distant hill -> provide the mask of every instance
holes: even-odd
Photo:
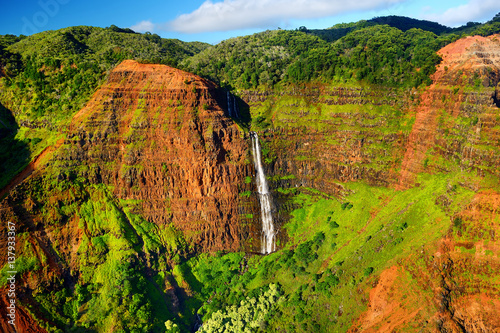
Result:
[[[368,20],[363,20],[351,23],[340,23],[326,29],[308,29],[305,27],[301,27],[297,30],[317,36],[326,41],[333,42],[356,30],[365,28],[370,26],[383,25],[387,25],[391,27],[396,28],[404,32],[411,29],[419,29],[431,32],[437,35],[454,34],[461,34],[472,35],[476,34],[485,36],[490,35],[498,31],[498,24],[500,21],[500,12],[491,20],[485,23],[473,22],[469,22],[461,27],[451,28],[432,21],[422,20],[399,16],[386,16],[378,17]]]
[[[138,34],[129,29],[122,29],[115,26],[104,28],[85,26],[78,26],[52,31],[47,31],[23,38],[8,35],[0,37],[0,53],[2,60],[0,67],[4,68],[4,74],[11,77],[7,83],[8,89],[2,91],[2,100],[8,100],[11,111],[21,113],[20,118],[36,115],[38,120],[45,115],[52,114],[50,118],[64,118],[82,105],[100,84],[108,71],[124,59],[134,59],[142,62],[161,63],[176,66],[178,62],[207,48],[210,44],[200,43],[188,43],[173,39],[165,39],[155,34]]]
[[[10,49],[23,55],[40,57],[49,56],[58,57],[70,54],[85,54],[86,56],[107,54],[116,58],[132,58],[162,62],[175,62],[193,55],[210,46],[209,44],[196,42],[192,43],[183,42],[179,40],[162,38],[158,35],[149,33],[143,34],[136,33],[129,29],[124,29],[113,26],[106,28],[102,28],[86,26],[76,26],[53,31],[46,31],[27,37],[12,45]]]
[[[230,39],[207,49],[192,57],[186,59],[181,63],[183,68],[225,85],[238,89],[245,89],[291,82],[295,83],[308,82],[315,79],[326,80],[348,80],[352,78],[378,84],[387,84],[395,86],[418,86],[424,83],[430,83],[430,76],[441,59],[435,53],[443,46],[467,35],[479,35],[486,36],[500,32],[500,24],[498,16],[483,24],[469,23],[462,27],[453,29],[434,22],[398,16],[377,17],[370,20],[338,24],[328,29],[312,30],[302,27],[294,31],[286,30],[268,31],[252,35]]]
[[[175,67],[181,61],[207,48],[210,44],[200,43],[188,43],[173,39],[165,39],[155,34],[141,34],[114,26],[103,28],[84,26],[77,26],[58,30],[42,32],[28,37],[8,35],[0,36],[0,136],[0,185],[4,185],[10,177],[28,163],[31,154],[36,154],[41,151],[61,133],[73,114],[82,108],[96,90],[104,81],[110,70],[125,59],[133,59],[143,62],[168,64]],[[17,124],[25,129],[30,128],[27,138],[20,141],[16,135],[16,127],[10,125],[13,115]],[[21,141],[26,149],[17,148]]]
[[[452,29],[438,23],[424,20],[420,20],[401,16],[385,16],[381,17],[377,17],[369,20],[363,20],[353,23],[345,23],[337,24],[330,28],[326,29],[314,29],[310,30],[302,26],[299,30],[319,37],[329,42],[335,41],[355,30],[377,25],[388,25],[404,32],[414,28],[432,32],[438,35],[451,31]]]

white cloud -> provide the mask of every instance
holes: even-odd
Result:
[[[325,17],[350,12],[385,8],[407,0],[360,0],[356,1],[336,0],[227,0],[221,2],[214,2],[207,0],[197,9],[191,13],[181,15],[174,20],[162,26],[163,29],[186,33],[194,33],[216,31],[227,31],[241,29],[275,27],[293,19],[307,19]]]
[[[153,32],[155,29],[155,24],[150,21],[145,21],[147,20],[143,21],[142,21],[130,27],[130,29],[131,29],[137,32],[148,32],[146,31]]]
[[[500,10],[500,1],[496,0],[470,0],[468,3],[455,7],[450,8],[443,13],[439,14],[434,13],[430,13],[426,10],[421,17],[428,20],[435,21],[448,26],[459,26],[471,21],[484,21],[493,18]]]

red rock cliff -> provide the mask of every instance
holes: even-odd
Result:
[[[423,171],[442,170],[444,164],[442,159],[456,161],[462,168],[473,168],[483,175],[487,172],[499,173],[495,169],[499,166],[500,156],[486,146],[497,145],[498,130],[495,128],[498,124],[498,92],[494,88],[500,80],[500,45],[499,34],[488,37],[477,36],[464,38],[446,46],[438,52],[443,59],[432,78],[434,83],[421,94],[416,112],[415,121],[406,146],[406,150],[402,163],[397,188],[404,189],[414,185],[417,174]],[[465,126],[459,122],[466,122]]]
[[[65,160],[68,164],[81,163],[89,166],[87,175],[92,183],[103,182],[114,187],[114,194],[121,199],[133,199],[142,201],[142,214],[147,220],[156,224],[172,223],[197,245],[208,251],[227,249],[235,250],[240,247],[238,205],[238,186],[242,184],[249,165],[246,155],[248,148],[241,132],[232,120],[226,116],[218,101],[218,90],[214,84],[194,75],[162,65],[141,64],[129,60],[123,62],[111,72],[107,83],[99,89],[88,104],[75,116],[68,139],[59,158]]]
[[[248,139],[233,120],[224,113],[226,94],[214,84],[197,76],[163,65],[140,64],[134,61],[125,61],[110,72],[108,80],[94,95],[84,108],[76,114],[68,127],[66,139],[60,143],[46,156],[32,165],[29,173],[11,188],[8,195],[0,204],[0,220],[15,222],[19,237],[16,246],[17,256],[32,263],[26,271],[18,274],[18,297],[24,304],[19,313],[19,323],[44,322],[48,320],[31,295],[39,290],[60,290],[62,283],[70,287],[77,283],[98,283],[91,276],[101,269],[106,261],[125,260],[152,284],[157,283],[151,278],[161,270],[170,270],[176,254],[186,255],[186,251],[234,251],[244,249],[248,246],[249,228],[241,225],[241,216],[259,210],[255,200],[240,196],[240,192],[251,190],[253,185],[244,179],[253,173]],[[163,295],[164,307],[177,312],[182,288],[171,278],[162,285],[156,285],[159,294]],[[126,242],[126,247],[115,247],[109,242],[101,253],[92,242],[104,236]],[[126,213],[147,221],[149,230],[134,229]],[[144,245],[149,232],[159,239],[154,248]],[[94,217],[107,210],[113,214],[100,217],[98,225],[88,226]],[[114,219],[115,230],[106,226],[107,218]],[[6,264],[6,250],[0,256],[0,267]],[[6,249],[6,239],[1,238],[0,248]],[[89,205],[91,213],[84,215],[84,205]],[[6,234],[6,224],[2,223],[1,233]]]

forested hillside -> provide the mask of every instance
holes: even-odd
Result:
[[[500,12],[490,21],[452,29],[432,22],[393,16],[337,25],[323,30],[274,30],[230,39],[215,45],[183,42],[112,26],[107,28],[77,26],[28,36],[0,36],[0,234],[7,234],[7,220],[16,224],[18,327],[31,332],[413,332],[450,333],[500,331],[500,261],[497,253],[500,243]],[[262,254],[262,203],[256,179],[259,168],[268,184],[269,212],[274,222],[276,252]],[[6,296],[7,242],[0,238],[0,292]],[[1,316],[9,299],[0,296]],[[10,329],[1,322],[0,331]]]
[[[435,53],[442,47],[466,35],[492,35],[500,30],[500,16],[497,15],[494,19],[484,24],[473,24],[460,28],[452,29],[430,22],[398,17],[385,17],[349,24],[341,24],[325,30],[310,31],[304,27],[295,31],[280,30],[268,31],[250,36],[240,37],[224,41],[181,63],[183,68],[208,78],[222,85],[226,85],[238,89],[245,89],[263,87],[271,87],[279,83],[304,83],[312,80],[342,82],[352,79],[373,84],[383,84],[398,87],[417,87],[423,84],[430,84],[430,76],[441,59]]]
[[[134,59],[142,62],[167,64],[174,66],[182,60],[199,52],[210,45],[202,43],[187,43],[176,40],[163,39],[154,34],[140,34],[113,26],[105,29],[93,27],[80,26],[53,31],[48,31],[27,37],[19,37],[8,35],[0,37],[0,76],[3,76],[0,83],[0,110],[8,109],[16,119],[17,127],[9,123],[6,111],[2,113],[0,126],[6,127],[0,146],[0,186],[4,186],[12,176],[49,145],[54,143],[74,113],[83,107],[90,97],[105,80],[110,70],[124,59]],[[16,153],[11,147],[17,147]]]

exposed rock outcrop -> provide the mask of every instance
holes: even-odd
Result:
[[[497,282],[490,278],[500,269],[498,231],[498,215],[500,211],[500,196],[497,191],[490,189],[480,191],[481,185],[472,183],[467,186],[477,193],[469,204],[464,207],[461,212],[451,217],[453,222],[446,236],[436,244],[430,244],[409,258],[399,261],[397,265],[385,270],[370,293],[368,309],[351,328],[349,332],[378,332],[416,327],[431,332],[497,332],[500,328],[499,314],[500,305],[498,301],[500,290]],[[464,172],[482,177],[498,176],[500,163],[499,140],[500,111],[497,100],[500,65],[500,43],[497,35],[488,37],[467,37],[447,46],[440,51],[443,60],[433,77],[434,83],[420,96],[420,104],[416,110],[416,119],[409,137],[397,185],[400,190],[417,185],[417,174],[424,172]],[[402,290],[415,290],[420,288],[422,292],[401,294]],[[447,206],[445,197],[442,205]]]
[[[22,235],[17,250],[42,266],[32,265],[22,277],[25,290],[61,289],[61,275],[68,290],[73,288],[83,269],[94,270],[112,247],[101,238],[119,239],[132,234],[124,246],[130,266],[136,268],[149,283],[155,283],[156,263],[163,259],[162,273],[173,267],[174,253],[166,260],[166,241],[149,252],[128,217],[132,212],[156,228],[182,234],[191,253],[260,249],[259,205],[252,179],[255,172],[250,153],[250,140],[225,112],[227,94],[212,83],[197,76],[166,66],[125,61],[110,73],[108,80],[69,124],[65,141],[54,152],[48,176],[38,161],[9,189],[10,195],[0,205],[0,219],[15,221]],[[424,172],[472,171],[480,177],[490,175],[500,177],[500,108],[500,65],[498,35],[486,38],[466,38],[441,50],[443,62],[433,76],[434,84],[421,90],[347,85],[335,87],[318,84],[276,92],[241,92],[240,97],[252,107],[254,120],[264,113],[263,123],[254,122],[262,142],[264,165],[275,204],[273,211],[278,230],[296,206],[291,198],[294,189],[340,199],[347,192],[342,183],[356,181],[404,190],[418,185],[418,175]],[[442,243],[443,251],[425,253],[426,266],[421,277],[411,260],[383,273],[371,296],[370,309],[354,327],[375,332],[377,325],[393,330],[409,323],[421,323],[453,333],[463,326],[472,331],[499,329],[490,319],[497,315],[498,288],[486,284],[489,289],[484,293],[482,285],[469,289],[463,287],[477,282],[460,270],[466,266],[480,274],[484,273],[484,262],[498,271],[497,251],[496,227],[487,228],[480,224],[498,215],[498,193],[480,193],[458,218],[481,231],[488,230],[491,236],[488,244],[459,238],[460,227]],[[425,311],[420,311],[418,303],[403,302],[397,290],[408,285],[404,274],[409,274],[432,291],[425,296]],[[101,210],[110,210],[125,221],[115,230],[88,226],[79,204],[90,202],[88,221]],[[177,292],[183,285],[170,276],[154,286],[164,297],[164,305],[178,311],[182,299]],[[74,187],[57,189],[57,196],[45,196],[46,202],[37,201],[29,192],[42,188],[51,190],[65,180]],[[465,241],[465,249],[477,248],[473,256],[457,248]],[[277,235],[280,244],[287,239],[283,231]],[[395,291],[396,299],[389,299],[386,291]],[[133,202],[124,213],[122,202]],[[0,254],[0,268],[6,261],[5,254]],[[85,190],[99,185],[105,185],[94,192]],[[32,316],[20,312],[26,322]],[[432,315],[432,322],[420,319]],[[105,204],[92,206],[101,199]]]
[[[410,127],[416,92],[405,95],[394,89],[363,86],[355,87],[335,87],[318,85],[304,88],[291,88],[278,94],[269,94],[244,92],[241,97],[255,110],[272,108],[272,128],[265,129],[261,136],[271,153],[266,166],[266,174],[274,175],[276,180],[271,188],[304,186],[317,189],[329,195],[343,195],[342,182],[364,180],[373,185],[387,186],[397,181],[397,173]]]
[[[140,200],[142,208],[140,212],[148,221],[158,225],[171,223],[204,251],[240,249],[239,211],[239,187],[244,185],[244,178],[253,169],[247,158],[248,143],[244,138],[244,133],[225,115],[222,106],[224,95],[214,84],[194,75],[161,65],[148,65],[130,61],[124,61],[112,71],[106,84],[102,86],[85,107],[74,117],[68,138],[58,158],[69,168],[82,164],[90,166],[83,175],[92,183],[104,183],[114,187],[114,193],[118,199]]]
[[[491,136],[496,137],[498,120],[492,116],[498,111],[495,98],[496,94],[490,87],[495,87],[500,80],[500,47],[499,34],[485,38],[478,36],[464,38],[446,46],[438,52],[444,59],[432,76],[433,82],[420,97],[420,104],[416,109],[415,123],[410,134],[401,167],[397,188],[402,189],[413,186],[419,173],[425,170],[430,171],[438,169],[444,164],[437,161],[440,157],[457,161],[464,168],[473,168],[484,174],[484,170],[488,169],[498,175],[494,168],[499,166],[500,156],[484,146],[490,144],[497,145],[494,140],[490,140]],[[460,125],[458,119],[466,120],[471,126]],[[468,91],[467,86],[476,86],[476,91]],[[491,135],[480,135],[481,132],[489,133]],[[435,160],[434,166],[428,167]]]
[[[476,36],[468,36],[446,46],[439,51],[439,54],[443,59],[436,72],[433,78],[434,82],[445,85],[451,85],[458,84],[465,85],[474,84],[476,81],[485,87],[494,87],[500,80],[500,35],[493,35],[488,37]]]

